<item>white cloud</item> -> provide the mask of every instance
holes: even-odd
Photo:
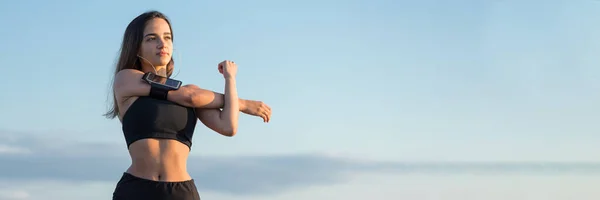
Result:
[[[0,144],[0,154],[28,154],[32,152],[30,150],[25,148],[8,145],[4,144]]]
[[[22,190],[2,190],[2,188],[0,188],[0,199],[7,200],[29,200],[31,195],[27,192]]]
[[[317,154],[303,155],[291,155],[227,156],[212,157],[200,156],[189,157],[188,166],[190,172],[203,196],[222,199],[245,199],[261,198],[300,199],[296,196],[310,197],[310,194],[319,194],[323,198],[367,197],[374,194],[361,190],[359,186],[350,186],[364,184],[364,180],[379,180],[369,184],[377,185],[385,182],[389,185],[401,184],[403,188],[415,180],[421,180],[424,188],[428,181],[441,184],[439,190],[449,187],[442,177],[467,177],[474,180],[472,174],[476,174],[480,177],[517,177],[535,175],[552,177],[575,176],[582,174],[596,177],[600,176],[600,164],[588,163],[459,163],[443,162],[439,163],[379,161],[344,158],[331,155],[325,156]],[[0,154],[0,189],[5,197],[33,199],[106,199],[110,197],[117,181],[130,163],[124,147],[120,144],[107,143],[71,142],[53,140],[52,144],[38,138],[21,134],[5,144],[13,149],[30,149],[30,154]],[[355,174],[379,173],[396,179],[385,179],[380,176],[364,175],[355,178]],[[387,188],[363,185],[368,190],[387,192]],[[466,185],[473,184],[486,180],[462,182]],[[354,187],[351,192],[340,192]],[[427,199],[416,192],[417,197]],[[0,130],[0,138],[5,136]],[[343,189],[330,189],[338,186]],[[412,191],[404,191],[410,195]]]
[[[0,199],[5,200],[5,199],[12,200],[77,200],[84,199],[88,200],[103,199],[111,199],[112,191],[116,182],[96,182],[92,181],[88,182],[54,181],[10,181],[0,180]]]

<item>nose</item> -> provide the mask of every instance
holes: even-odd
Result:
[[[157,39],[157,44],[158,42],[157,47],[158,49],[162,49],[164,47],[164,43],[165,43],[163,39],[159,39],[158,41]]]
[[[165,39],[161,38],[157,40],[157,49],[160,49],[164,48],[166,42]]]

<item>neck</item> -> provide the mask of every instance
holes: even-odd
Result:
[[[167,66],[153,66],[147,64],[143,64],[145,65],[142,65],[142,71],[147,72],[155,73],[155,74],[166,77],[167,75]]]

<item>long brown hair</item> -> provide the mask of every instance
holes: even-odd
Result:
[[[164,19],[168,24],[172,35],[173,33],[170,22],[166,16],[162,13],[157,11],[150,11],[143,13],[132,20],[127,27],[125,31],[120,49],[120,53],[113,77],[120,71],[124,69],[133,69],[142,70],[141,62],[137,56],[143,39],[143,32],[148,21],[157,18]],[[113,98],[113,102],[108,112],[103,115],[111,120],[119,115],[118,105],[112,84],[111,82],[111,89]],[[167,66],[167,76],[169,77],[172,75],[174,67],[174,61],[172,57]]]

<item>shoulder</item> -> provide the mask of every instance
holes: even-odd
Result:
[[[120,77],[127,76],[135,75],[144,74],[142,71],[135,69],[123,69],[116,73],[116,77]]]
[[[144,73],[142,71],[135,69],[123,69],[116,73],[114,81],[116,84],[128,82],[136,78],[140,78],[142,77]]]

